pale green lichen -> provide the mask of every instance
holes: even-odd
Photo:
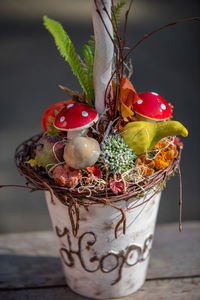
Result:
[[[110,172],[116,174],[121,174],[126,171],[132,168],[137,157],[135,153],[125,144],[123,139],[118,135],[114,136],[109,136],[101,145],[101,157],[107,167],[109,171]]]

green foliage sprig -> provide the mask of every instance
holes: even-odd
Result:
[[[91,35],[90,37],[90,41],[89,39],[88,44],[93,55],[94,57],[95,51],[95,39],[94,35]]]
[[[68,35],[65,31],[60,23],[54,20],[49,18],[46,16],[43,17],[44,23],[44,25],[49,32],[51,33],[54,38],[57,47],[61,55],[69,64],[74,74],[78,79],[80,84],[83,89],[89,100],[91,105],[92,105],[93,98],[93,94],[91,89],[90,88],[88,83],[88,79],[82,67],[81,62],[70,39]]]
[[[48,124],[47,125],[47,129],[48,129],[47,133],[50,135],[59,135],[60,131],[56,128],[55,128],[53,124],[54,124],[55,118],[56,117],[49,116],[49,121],[52,123]],[[57,116],[59,112],[56,110],[54,112],[55,116]]]
[[[125,0],[121,0],[120,2],[114,5],[114,14],[113,11],[111,15],[112,19],[113,24],[114,22],[115,27],[119,24],[120,20],[121,11],[124,6],[126,5],[127,1]],[[114,15],[115,13],[115,17]]]
[[[91,49],[90,46],[86,45],[85,44],[82,48],[82,52],[83,52],[84,59],[86,66],[88,82],[89,87],[91,95],[91,98],[94,99],[94,91],[92,85],[93,75],[93,71],[94,57]]]

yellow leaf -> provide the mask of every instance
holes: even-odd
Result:
[[[122,102],[121,103],[121,113],[122,117],[126,123],[127,122],[130,121],[126,118],[133,116],[134,114],[134,112],[127,106]]]
[[[31,160],[24,162],[28,164],[33,168],[36,166],[40,167],[40,164],[34,159],[29,159]]]

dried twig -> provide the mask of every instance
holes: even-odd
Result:
[[[59,85],[60,89],[62,89],[65,93],[72,98],[72,100],[76,102],[87,103],[87,100],[85,95],[83,95],[76,91],[74,91],[62,85]]]
[[[133,51],[145,40],[156,33],[162,30],[172,26],[176,25],[180,23],[196,21],[200,21],[200,17],[192,17],[194,18],[189,18],[177,20],[173,22],[166,24],[160,27],[155,29],[151,32],[147,34],[146,34],[132,46],[128,52],[124,57],[122,62],[124,62]]]

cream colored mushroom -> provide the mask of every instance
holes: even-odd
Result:
[[[75,169],[81,169],[94,165],[98,159],[100,154],[100,148],[99,144],[95,139],[88,137],[86,137],[78,136],[69,141],[70,142],[66,144],[64,151],[64,159],[66,163],[66,164]]]

